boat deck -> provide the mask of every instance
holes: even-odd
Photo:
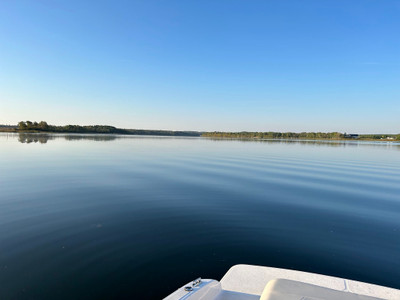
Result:
[[[281,299],[290,300],[320,299],[331,300],[379,300],[383,299],[400,300],[400,290],[352,280],[306,272],[284,269],[243,264],[232,266],[220,281],[209,279],[203,279],[199,278],[187,284],[165,298],[165,300],[283,300]]]
[[[299,271],[261,266],[247,265],[242,264],[231,267],[221,280],[221,285],[223,290],[260,296],[268,282],[278,278],[282,278],[301,282],[315,285],[339,291],[346,291],[357,294],[373,297],[387,299],[400,299],[400,290],[390,288],[372,284],[335,277]]]

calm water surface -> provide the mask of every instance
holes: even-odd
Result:
[[[0,134],[0,299],[160,299],[185,283],[199,276],[218,279],[234,264],[242,263],[281,267],[338,276],[400,288],[400,143],[345,142],[230,141],[189,138],[107,136]]]

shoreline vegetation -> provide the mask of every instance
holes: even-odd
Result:
[[[400,134],[351,134],[335,132],[303,132],[299,133],[293,132],[206,132],[202,134],[202,137],[214,138],[233,139],[287,139],[310,140],[376,140],[383,141],[381,140],[390,141],[400,141]]]
[[[219,132],[178,131],[160,130],[132,129],[123,129],[112,126],[104,125],[93,125],[87,126],[73,125],[57,126],[48,124],[44,121],[38,122],[20,121],[17,126],[7,125],[0,125],[0,132],[47,133],[68,133],[91,134],[111,134],[136,135],[178,136],[201,137],[220,139],[304,139],[327,140],[371,140],[400,141],[400,134],[351,134],[336,132],[303,132],[299,133],[291,132]]]
[[[36,122],[27,121],[25,122],[21,121],[15,128],[16,132],[37,132],[60,133],[70,133],[91,134],[95,133],[100,134],[112,134],[135,135],[147,135],[170,136],[199,136],[202,134],[200,132],[190,131],[179,131],[157,130],[135,129],[125,129],[117,128],[113,126],[103,125],[91,125],[87,126],[73,125],[58,126],[52,125],[48,125],[46,121]]]

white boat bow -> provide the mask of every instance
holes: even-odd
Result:
[[[229,270],[220,281],[209,279],[203,279],[199,278],[185,285],[164,299],[165,300],[278,300],[282,299],[293,300],[366,300],[381,299],[400,300],[400,290],[372,284],[357,281],[311,273],[277,268],[249,265],[234,265]]]

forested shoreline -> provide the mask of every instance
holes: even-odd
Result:
[[[70,125],[60,126],[50,125],[44,121],[39,122],[21,121],[18,126],[4,125],[0,126],[0,131],[15,132],[69,133],[92,134],[112,134],[135,135],[179,136],[185,136],[202,137],[220,139],[317,139],[340,140],[354,139],[357,140],[391,140],[400,141],[400,134],[351,134],[336,132],[303,132],[299,133],[295,132],[249,132],[245,131],[241,132],[221,132],[217,131],[211,132],[185,131],[152,130],[140,129],[123,129],[112,126],[104,125],[90,125],[86,126],[76,125]]]
[[[56,126],[47,124],[45,121],[37,122],[25,121],[27,122],[22,121],[18,123],[18,132],[40,132],[63,133],[85,133],[114,134],[137,135],[147,135],[170,136],[200,136],[202,133],[191,131],[179,131],[157,130],[135,129],[125,129],[117,128],[113,126],[103,125],[90,125],[86,126],[74,125]]]
[[[322,139],[340,139],[345,138],[345,134],[337,132],[324,133],[322,132],[304,132],[300,133],[290,132],[208,132],[203,134],[203,136],[208,137],[231,138],[248,138],[271,139],[284,139],[299,138]]]
[[[351,134],[335,132],[303,132],[299,133],[291,132],[206,132],[201,135],[204,137],[215,138],[238,139],[327,139],[334,140],[351,139],[374,140],[380,140],[384,139],[389,140],[400,140],[400,134]]]

